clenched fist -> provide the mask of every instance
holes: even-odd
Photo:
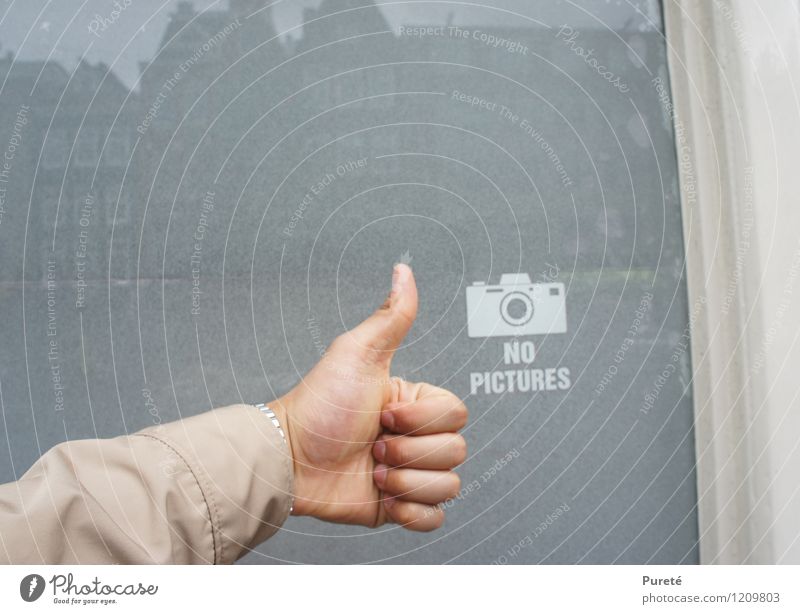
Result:
[[[460,399],[450,392],[425,383],[409,383],[390,375],[392,357],[414,322],[417,311],[417,289],[411,269],[401,263],[394,268],[390,295],[379,309],[359,326],[337,338],[322,359],[290,393],[270,404],[283,425],[293,454],[295,489],[294,515],[309,515],[328,521],[374,526],[393,521],[413,530],[427,531],[440,527],[445,514],[438,504],[457,495],[461,482],[452,469],[466,459],[466,441],[456,432],[466,424],[467,411]]]

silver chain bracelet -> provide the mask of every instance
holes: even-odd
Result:
[[[287,439],[284,431],[274,411],[264,403],[259,403],[254,405],[265,416],[270,419],[273,425],[274,425],[289,448],[289,452],[291,456],[291,447]],[[290,515],[293,511],[294,507],[294,497],[292,493],[289,493],[292,499],[289,510]]]
[[[276,415],[272,409],[263,403],[259,403],[254,406],[259,409],[266,417],[270,419],[273,424],[277,429],[284,440],[288,446],[288,442],[285,434]]]

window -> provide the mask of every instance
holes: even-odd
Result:
[[[77,25],[66,30],[63,53],[48,54],[0,30],[35,103],[52,112],[34,114],[26,130],[44,132],[64,90],[44,154],[46,168],[63,170],[78,122],[90,101],[74,88],[34,89],[35,78],[46,69],[68,76],[91,39],[86,63],[97,78],[113,72],[92,103],[64,182],[79,195],[92,190],[109,224],[122,185],[109,278],[87,293],[82,315],[62,298],[58,319],[64,355],[81,355],[81,316],[88,376],[65,369],[70,404],[88,408],[87,385],[98,420],[79,410],[65,417],[69,436],[93,436],[96,423],[116,434],[123,428],[117,403],[118,389],[128,430],[153,424],[140,393],[145,383],[169,420],[232,401],[282,394],[298,382],[333,338],[365,317],[384,299],[387,273],[399,258],[412,261],[422,298],[419,320],[394,364],[398,375],[448,386],[467,401],[473,420],[466,433],[473,454],[461,471],[463,492],[451,505],[446,529],[425,547],[388,531],[364,537],[362,531],[292,519],[293,538],[272,540],[248,560],[317,562],[602,563],[693,563],[699,560],[689,326],[692,309],[687,297],[677,155],[661,6],[657,0],[549,2],[490,0],[480,3],[398,2],[313,0],[269,4],[243,27],[234,26],[248,2],[208,3],[197,0],[161,12],[138,35],[140,12],[129,12],[92,37]],[[61,281],[71,288],[75,240],[48,216],[36,237],[43,250],[55,245]],[[30,407],[24,363],[3,360],[5,406]],[[64,438],[64,421],[52,411],[48,386],[31,406],[39,431],[54,442]],[[0,234],[12,258],[23,258],[24,227],[8,227],[4,218]],[[108,252],[108,227],[92,224],[88,246]],[[109,10],[104,3],[90,0],[73,24],[83,24]],[[19,467],[32,458],[22,434],[10,444]],[[0,92],[3,126],[11,125],[17,108]],[[31,368],[46,374],[47,356],[29,346]],[[33,18],[14,5],[9,11],[24,32]],[[22,291],[12,299],[15,314],[23,314]],[[14,168],[33,183],[33,169]],[[348,101],[372,96],[381,98],[338,107]],[[22,328],[10,316],[0,326]]]

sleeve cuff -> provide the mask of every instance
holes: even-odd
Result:
[[[207,506],[210,528],[212,532],[215,563],[231,563],[274,534],[290,514],[292,501],[293,467],[291,452],[286,441],[271,421],[254,406],[241,404],[225,407],[179,421],[146,429],[139,434],[159,439],[175,450],[195,476]]]

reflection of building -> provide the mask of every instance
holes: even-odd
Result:
[[[389,63],[397,59],[397,43],[383,14],[374,3],[355,0],[341,1],[323,0],[318,8],[305,8],[303,12],[303,35],[296,48],[296,52],[308,54],[313,60],[302,63],[304,85],[315,84],[308,93],[316,101],[323,101],[330,107],[373,96],[396,91],[394,76],[397,69],[383,67],[372,69],[358,70],[365,66]],[[369,105],[356,102],[346,107],[345,112],[358,114]],[[382,103],[390,105],[396,100],[387,96]],[[368,57],[362,52],[369,48]]]
[[[164,33],[157,54],[149,61],[141,65],[142,103],[151,105],[161,91],[167,91],[170,103],[164,106],[164,114],[170,114],[172,119],[180,119],[182,111],[188,110],[198,97],[214,80],[227,71],[238,85],[247,84],[261,75],[265,69],[285,59],[286,53],[277,38],[271,19],[271,9],[258,2],[240,0],[232,2],[230,11],[210,11],[196,12],[189,1],[179,1]],[[179,85],[167,90],[163,89],[177,73]]]
[[[109,203],[116,203],[121,180],[134,140],[128,125],[133,116],[135,98],[104,64],[80,63],[71,75],[56,63],[16,61],[8,54],[0,63],[0,74],[9,76],[2,97],[2,123],[9,128],[20,105],[30,105],[30,122],[24,128],[21,147],[14,161],[8,198],[16,210],[29,216],[26,262],[26,277],[33,279],[42,277],[58,210],[58,232],[62,241],[56,240],[56,259],[62,263],[74,249],[74,237],[78,234],[80,217],[76,214],[89,198],[99,205],[92,211],[92,225],[110,226],[114,215]],[[20,249],[10,251],[21,256],[12,260],[11,271],[4,266],[1,274],[15,278],[21,277],[23,232],[13,237]],[[131,203],[123,197],[117,218],[121,227],[129,221]],[[94,233],[92,248],[102,251],[107,232]]]
[[[400,35],[371,0],[322,1],[317,9],[305,9],[302,35],[296,39],[278,38],[270,8],[255,0],[231,0],[229,10],[196,12],[190,2],[177,2],[154,59],[142,64],[138,91],[129,91],[104,64],[80,64],[72,76],[55,62],[14,62],[2,99],[0,125],[6,130],[20,103],[31,100],[32,118],[10,196],[26,204],[36,168],[36,184],[31,201],[31,226],[37,239],[28,241],[27,267],[32,277],[40,277],[58,209],[56,254],[67,277],[87,195],[94,199],[89,230],[94,276],[106,277],[110,252],[113,275],[135,275],[141,237],[159,237],[141,246],[142,275],[161,275],[162,259],[169,273],[186,274],[187,261],[163,257],[163,229],[192,228],[204,195],[213,188],[220,203],[237,200],[245,183],[249,186],[238,211],[245,227],[259,223],[265,199],[303,158],[319,147],[315,157],[334,165],[343,159],[392,153],[439,152],[476,163],[503,186],[523,225],[541,226],[541,208],[528,181],[499,150],[491,151],[467,130],[501,143],[529,172],[550,211],[549,223],[560,235],[555,248],[567,263],[580,250],[580,267],[629,267],[632,195],[628,179],[659,182],[651,152],[629,155],[636,148],[628,142],[625,161],[614,139],[627,139],[630,114],[592,106],[629,104],[586,68],[584,61],[548,30],[520,27],[493,28],[489,34],[517,44],[525,53],[485,44],[479,37],[431,36],[420,39]],[[656,258],[681,259],[680,232],[668,233],[662,254],[662,203],[639,203],[634,267],[653,268]],[[594,30],[581,33],[581,44],[602,54],[646,103],[659,104],[647,71],[635,68],[614,32]],[[542,133],[539,142],[494,113],[451,101],[455,89],[507,106]],[[454,165],[430,160],[415,165],[408,159],[392,179],[448,184]],[[613,245],[578,238],[580,232],[598,237],[606,223],[594,170],[601,174]],[[549,150],[554,153],[575,183],[576,215]],[[489,184],[479,182],[470,197],[491,207],[499,196]],[[574,128],[594,149],[588,157],[579,138],[566,128],[562,115],[575,123]],[[660,113],[648,113],[650,131],[662,130]],[[270,159],[251,177],[255,165],[274,146]],[[13,57],[0,59],[0,74],[9,72]],[[638,38],[661,37],[658,32],[636,33]],[[17,278],[22,264],[15,271],[3,270],[1,274]],[[117,213],[112,252],[110,227]],[[363,177],[381,167],[372,163]],[[214,260],[219,254],[210,251],[203,258]],[[22,236],[12,237],[21,251]],[[649,216],[647,206],[660,210]]]

